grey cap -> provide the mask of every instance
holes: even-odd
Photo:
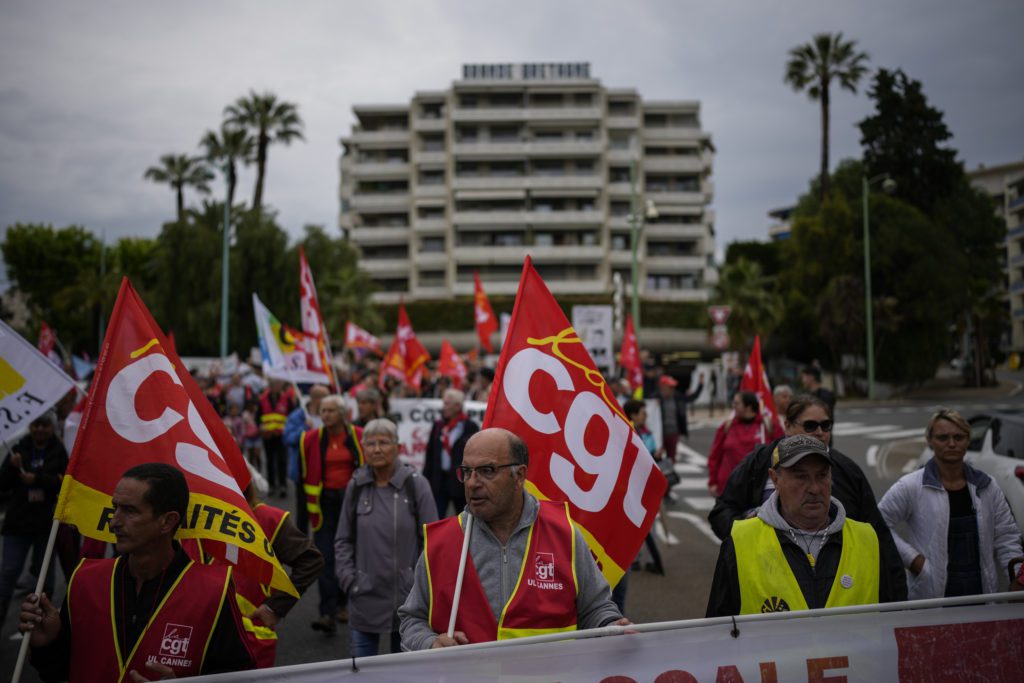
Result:
[[[791,467],[808,455],[819,455],[831,466],[832,462],[828,449],[822,442],[815,438],[804,434],[798,434],[781,439],[772,453],[772,468],[781,467]]]

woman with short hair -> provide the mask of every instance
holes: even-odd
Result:
[[[378,654],[381,634],[390,635],[390,652],[400,652],[398,609],[404,602],[413,585],[414,569],[422,547],[422,525],[438,520],[436,506],[428,483],[412,466],[398,461],[399,443],[396,425],[388,419],[378,418],[367,423],[362,432],[362,447],[366,464],[356,470],[346,489],[334,543],[336,573],[341,589],[348,597],[351,657],[372,656]]]
[[[893,485],[879,503],[880,511],[890,528],[908,575],[908,592],[910,600],[990,593],[999,591],[1001,573],[1015,575],[1023,558],[1019,532],[1003,493],[991,478],[964,461],[970,438],[970,425],[956,410],[940,409],[929,419],[925,439],[934,454],[924,467],[904,476]],[[906,523],[905,539],[896,532],[897,526]]]

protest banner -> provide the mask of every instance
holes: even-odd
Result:
[[[38,349],[0,320],[0,440],[6,441],[22,430],[75,387],[73,380]]]
[[[267,671],[245,672],[207,677],[209,683],[280,681],[307,683],[354,680],[363,683],[499,683],[510,681],[577,683],[849,683],[963,681],[1018,683],[1023,653],[1024,603],[969,605],[959,599],[961,606],[876,612],[874,607],[846,608],[856,611],[820,610],[739,617],[697,620],[633,626],[637,633],[610,635],[603,629],[348,660],[282,667]]]
[[[309,352],[309,347],[313,345],[306,343],[306,333],[290,328],[279,321],[260,300],[256,293],[253,293],[253,304],[262,361],[262,369],[264,377],[280,379],[293,383],[320,383],[330,385],[332,380],[324,367],[317,369],[317,362]]]
[[[567,502],[573,521],[581,531],[606,579],[613,587],[633,561],[658,512],[667,483],[647,449],[629,423],[587,351],[528,257],[525,263],[508,332],[491,391],[483,427],[503,427],[523,438],[531,454],[526,487],[537,498]]]
[[[389,418],[396,422],[400,444],[400,456],[402,460],[422,471],[427,443],[433,423],[441,419],[442,399],[414,399],[390,399],[389,404]],[[478,424],[482,423],[486,407],[484,402],[468,401],[464,404],[464,412]]]
[[[75,525],[83,536],[107,542],[116,541],[109,524],[114,511],[110,497],[123,472],[135,465],[150,462],[165,462],[184,472],[191,498],[176,538],[205,538],[204,549],[216,558],[235,565],[238,572],[297,596],[294,586],[277,561],[270,542],[260,527],[242,493],[250,480],[246,463],[231,435],[152,318],[126,277],[121,285],[54,514],[56,520]]]

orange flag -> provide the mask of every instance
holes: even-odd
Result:
[[[488,353],[493,353],[493,349],[490,336],[498,330],[498,323],[486,294],[483,289],[481,281],[478,274],[474,272],[474,314],[476,331],[482,346]]]
[[[764,424],[770,425],[768,434],[762,434],[762,441],[764,442],[779,438],[784,434],[781,421],[774,403],[772,392],[762,361],[759,335],[757,335],[739,386],[739,391],[751,391],[757,395],[760,403]]]
[[[484,427],[503,427],[522,437],[531,452],[526,488],[538,498],[568,502],[571,517],[584,536],[606,579],[613,587],[629,567],[655,519],[667,482],[640,438],[633,429],[574,329],[527,257],[484,420]]]
[[[446,338],[442,343],[438,370],[440,375],[451,378],[453,387],[457,389],[461,389],[467,375],[467,369],[461,357],[457,354],[452,346]]]
[[[636,333],[631,315],[627,314],[619,362],[621,367],[626,370],[626,377],[634,391],[643,385],[643,370]]]
[[[430,355],[419,341],[414,332],[403,303],[399,303],[398,318],[394,340],[382,364],[380,382],[388,375],[399,377],[412,387],[419,389],[423,374],[425,363],[430,360]]]
[[[242,494],[249,481],[249,473],[235,441],[164,336],[126,277],[118,295],[53,517],[77,527],[83,536],[109,542],[116,540],[110,529],[112,492],[126,469],[145,462],[162,462],[178,468],[185,475],[190,491],[189,506],[177,534],[178,539],[201,538],[213,541],[203,546],[220,560],[234,564],[238,572],[297,596],[297,592],[275,557],[270,543]]]

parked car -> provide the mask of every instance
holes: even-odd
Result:
[[[1024,412],[1007,412],[1002,411],[975,415],[968,420],[971,426],[971,438],[965,458],[966,462],[991,476],[1004,493],[1019,528],[1024,532]],[[922,467],[934,454],[927,446],[918,461]]]

